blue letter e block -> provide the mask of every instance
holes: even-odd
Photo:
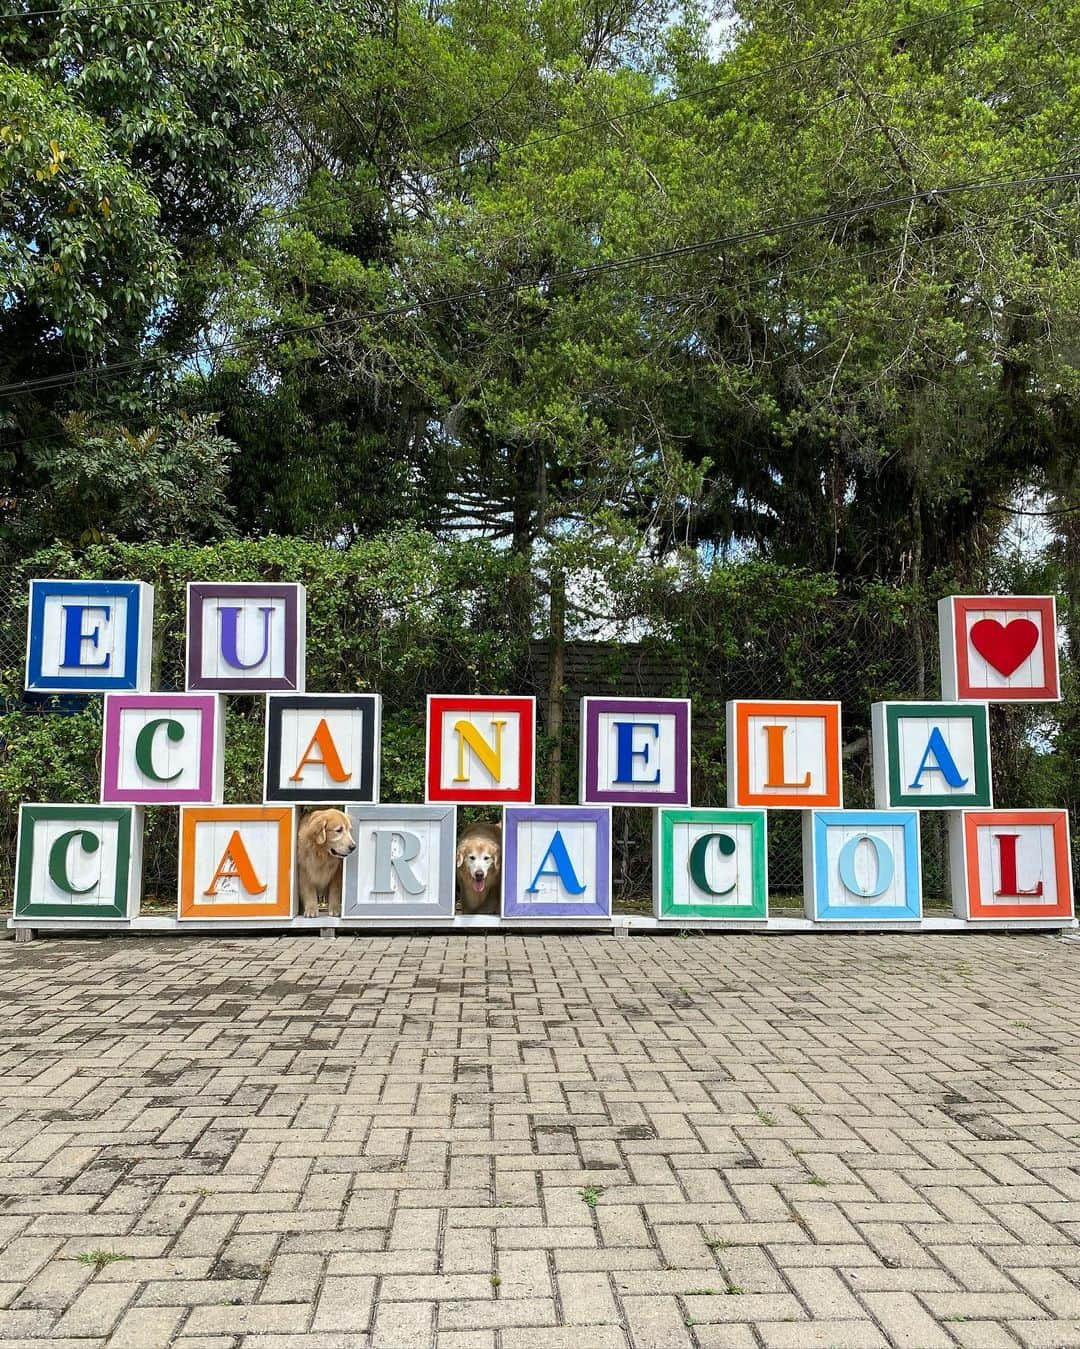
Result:
[[[26,691],[49,693],[89,693],[109,691],[145,691],[149,690],[153,607],[153,587],[141,582],[117,581],[33,580],[30,584],[26,672]]]

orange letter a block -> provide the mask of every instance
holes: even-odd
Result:
[[[239,830],[234,830],[219,862],[209,886],[203,893],[209,898],[218,894],[218,884],[220,880],[237,879],[247,893],[254,895],[265,893],[267,886],[259,880]]]
[[[291,782],[303,782],[303,768],[309,764],[322,766],[333,781],[340,784],[352,777],[352,773],[345,770],[325,717],[319,722],[309,743],[289,780]],[[317,758],[312,752],[317,747],[322,756]]]

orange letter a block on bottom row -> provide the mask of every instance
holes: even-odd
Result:
[[[293,914],[294,809],[287,807],[247,806],[189,807],[181,810],[181,832],[178,918],[192,920],[290,918]]]

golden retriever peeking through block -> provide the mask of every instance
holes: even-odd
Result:
[[[356,845],[352,836],[348,816],[339,809],[319,809],[303,817],[298,828],[297,848],[299,897],[303,916],[310,917],[318,916],[320,895],[326,895],[329,915],[339,916],[341,909],[343,859],[355,851]]]
[[[466,828],[458,842],[456,856],[457,887],[460,911],[470,914],[499,914],[499,886],[501,855],[501,826],[483,822]]]

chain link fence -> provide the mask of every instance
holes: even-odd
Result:
[[[860,592],[817,597],[791,616],[742,627],[708,612],[715,596],[694,607],[692,624],[661,614],[649,636],[634,641],[551,639],[533,608],[527,632],[505,632],[498,679],[490,684],[483,664],[470,660],[470,618],[456,615],[437,631],[419,628],[404,607],[385,604],[373,619],[370,606],[344,603],[334,613],[332,654],[320,647],[320,595],[309,590],[308,691],[344,692],[366,687],[385,694],[383,800],[421,800],[425,692],[511,692],[535,694],[538,705],[538,800],[577,801],[579,701],[585,696],[689,697],[692,701],[692,791],[695,806],[726,804],[725,702],[737,698],[837,699],[842,703],[844,800],[852,808],[873,806],[870,736],[871,700],[939,697],[936,619],[933,609],[891,603],[887,615]],[[0,730],[0,903],[10,908],[19,800],[98,800],[101,698],[35,697],[21,692],[25,648],[25,574],[0,594],[0,665],[7,702]],[[1047,773],[1061,709],[1012,707],[991,709],[996,803],[1002,806],[1069,806],[1076,839],[1079,768],[1070,761],[1064,777]],[[236,802],[261,800],[262,758],[262,699],[228,698],[225,799]],[[642,909],[651,893],[652,812],[616,807],[613,832],[616,907]],[[144,848],[144,895],[171,906],[176,888],[179,811],[173,808],[147,809]],[[770,890],[776,904],[802,902],[801,813],[772,811],[769,820]],[[176,585],[159,593],[155,633],[155,688],[182,688],[183,591]],[[945,901],[947,868],[944,815],[927,811],[922,818],[924,889],[929,902]],[[386,643],[409,656],[407,678],[385,656]],[[483,595],[483,612],[497,609],[497,596]],[[410,640],[424,657],[411,659]],[[376,658],[373,632],[384,649]]]

